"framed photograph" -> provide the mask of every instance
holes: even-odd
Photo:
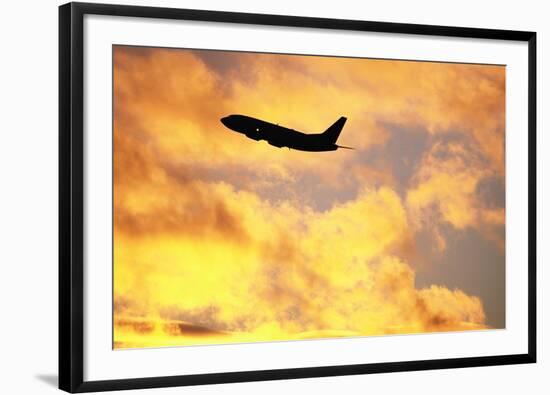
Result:
[[[59,387],[70,392],[82,392],[527,363],[536,362],[536,167],[536,33],[529,32],[210,11],[78,3],[59,7]]]

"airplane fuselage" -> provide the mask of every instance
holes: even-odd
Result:
[[[258,141],[263,140],[267,141],[271,145],[277,147],[287,147],[291,149],[314,152],[331,151],[338,149],[338,145],[333,141],[327,137],[325,133],[313,134],[308,134],[244,115],[231,115],[221,119],[221,122],[228,128],[236,132],[244,134],[248,138]]]

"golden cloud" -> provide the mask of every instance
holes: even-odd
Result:
[[[486,328],[483,305],[478,297],[437,285],[418,289],[409,259],[415,232],[426,218],[434,218],[436,231],[442,220],[460,229],[475,227],[483,228],[503,224],[503,209],[482,206],[475,191],[482,178],[502,173],[503,100],[504,72],[500,67],[239,53],[211,55],[226,61],[218,72],[196,51],[118,47],[114,51],[114,240],[115,348],[215,343],[475,329]],[[390,131],[383,125],[386,120],[422,127],[433,135],[456,133],[470,136],[485,162],[469,154],[460,143],[435,143],[426,153],[404,198],[396,192],[398,184],[390,169],[366,165],[362,158],[370,148],[385,145]],[[355,146],[358,150],[314,155],[278,149],[227,131],[218,121],[223,115],[241,112],[309,132],[321,131],[342,114],[350,120],[339,142]],[[322,210],[317,205],[321,197],[329,202]],[[332,192],[319,196],[320,186]]]
[[[505,208],[487,206],[479,196],[478,187],[482,180],[494,174],[483,157],[466,145],[452,141],[445,143],[435,143],[424,157],[414,179],[413,186],[407,191],[407,201],[408,209],[413,225],[419,228],[426,228],[432,231],[439,251],[445,250],[446,242],[439,229],[441,225],[447,223],[460,230],[468,228],[477,228],[489,239],[495,241],[500,248],[504,250],[504,241],[496,234],[499,227],[503,227],[505,223]]]
[[[269,205],[251,194],[238,192],[223,183],[204,186],[210,190],[208,201],[197,207],[203,217],[208,218],[217,211],[216,202],[224,197],[227,209],[247,237],[227,237],[228,227],[217,221],[206,221],[191,235],[187,231],[174,234],[174,228],[169,224],[163,228],[152,226],[150,234],[116,234],[115,255],[116,297],[133,302],[119,311],[115,339],[121,347],[129,347],[165,344],[189,344],[205,342],[205,331],[182,330],[176,335],[169,325],[196,326],[216,332],[208,342],[294,339],[354,334],[361,335],[484,328],[484,312],[478,298],[440,287],[417,290],[414,284],[414,273],[410,266],[391,252],[407,234],[406,214],[399,197],[389,188],[362,192],[356,200],[336,207],[324,214],[289,205]],[[167,216],[161,203],[159,211],[149,205],[150,213],[140,213],[148,218]],[[137,323],[137,329],[128,330],[128,323],[136,317],[147,319]],[[143,339],[135,339],[137,332]],[[148,332],[143,332],[144,322]]]

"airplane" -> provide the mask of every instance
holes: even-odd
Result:
[[[350,149],[355,149],[351,147],[337,145],[336,142],[347,119],[346,117],[341,117],[327,129],[323,133],[315,134],[307,134],[248,116],[234,114],[221,118],[220,122],[233,131],[244,134],[247,137],[256,141],[265,140],[271,145],[279,148],[286,147],[290,149],[313,152],[334,151],[339,148]]]

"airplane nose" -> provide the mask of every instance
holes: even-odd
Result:
[[[227,127],[229,127],[229,116],[225,116],[227,117],[222,117],[220,120],[222,124],[223,124]]]

